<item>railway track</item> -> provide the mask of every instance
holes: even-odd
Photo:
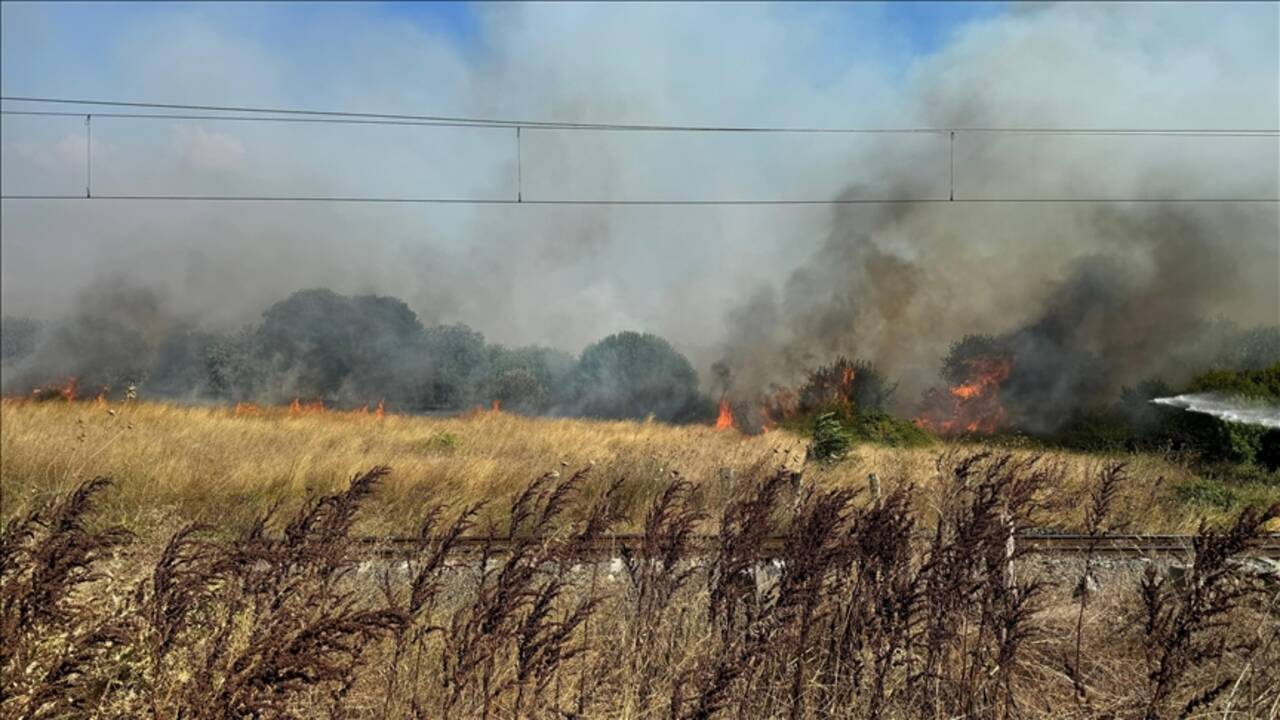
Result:
[[[1150,535],[1120,534],[1097,536],[1065,534],[1040,534],[1028,533],[1014,536],[1014,542],[1032,554],[1065,556],[1082,555],[1092,550],[1096,556],[1127,557],[1134,558],[1167,555],[1188,555],[1192,552],[1194,535]],[[613,557],[625,552],[642,552],[643,535],[637,534],[612,534],[591,542],[585,549],[584,554],[597,557]],[[358,542],[371,551],[385,556],[411,556],[423,550],[424,542],[416,538],[390,538],[364,537]],[[478,554],[487,547],[493,553],[502,554],[512,545],[512,538],[504,536],[468,536],[457,539],[455,553]],[[1245,553],[1250,556],[1280,559],[1280,534],[1271,534],[1253,544]],[[716,535],[697,535],[690,540],[690,552],[706,554],[715,551],[718,541]],[[765,542],[765,553],[780,553],[785,539],[774,536]]]

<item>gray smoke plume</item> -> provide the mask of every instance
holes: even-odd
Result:
[[[922,390],[937,382],[939,367],[951,344],[968,334],[990,335],[1015,363],[1001,394],[1015,424],[1036,431],[1053,430],[1082,409],[1113,399],[1121,387],[1158,377],[1176,385],[1220,360],[1224,351],[1244,341],[1249,325],[1275,325],[1280,316],[1280,217],[1275,204],[1214,202],[994,203],[969,205],[844,206],[836,209],[824,243],[777,287],[758,290],[727,315],[730,334],[722,355],[736,373],[735,392],[750,396],[771,384],[795,384],[812,365],[840,354],[869,359],[901,381],[897,409],[910,413]],[[1117,127],[1126,115],[1164,126],[1203,116],[1192,97],[1219,92],[1190,84],[1177,89],[1156,80],[1152,67],[1101,41],[1103,33],[1142,35],[1127,13],[1084,4],[1032,9],[1000,26],[983,28],[937,56],[938,74],[920,73],[914,93],[931,125],[967,127],[1034,125]],[[1275,138],[1200,138],[962,134],[957,134],[955,196],[962,199],[1115,199],[1277,197],[1280,159]],[[1155,82],[1169,114],[1158,120],[1126,104],[1133,96],[1089,73],[1110,62],[1126,78]],[[905,174],[891,151],[874,159],[901,179],[891,198],[907,199],[929,194],[927,166],[917,163]],[[1223,114],[1275,128],[1280,109],[1256,107],[1234,95]],[[1048,68],[1054,53],[1083,46],[1097,51],[1073,70]],[[1172,45],[1154,44],[1151,51],[1175,66],[1186,61]],[[1207,53],[1221,70],[1234,62],[1230,50]],[[1056,78],[1034,94],[1030,88],[1036,76]],[[850,188],[842,198],[867,198],[864,188]],[[1280,347],[1273,347],[1263,363],[1280,361]],[[1175,23],[1160,12],[1159,23]]]
[[[1158,398],[1151,401],[1157,404],[1181,408],[1188,411],[1210,415],[1228,421],[1272,428],[1280,428],[1280,407],[1256,402],[1251,402],[1218,394],[1206,393],[1202,394],[1186,394],[1172,397]]]
[[[953,242],[945,245],[920,232],[940,211],[930,208],[852,219],[841,216],[827,244],[776,293],[760,292],[729,317],[737,330],[724,355],[737,371],[736,391],[749,393],[772,382],[793,383],[816,364],[840,354],[867,358],[902,381],[899,410],[909,411],[922,389],[937,381],[940,362],[950,344],[971,332],[991,334],[1015,362],[1002,394],[1018,425],[1037,431],[1054,429],[1074,412],[1114,398],[1120,387],[1159,377],[1176,385],[1217,362],[1222,351],[1244,335],[1238,327],[1224,320],[1233,305],[1244,310],[1233,315],[1265,323],[1277,318],[1276,289],[1276,221],[1271,208],[1145,204],[1126,207],[1041,209],[1040,222],[1001,226],[966,212],[951,213]]]
[[[109,306],[85,288],[130,286],[150,294],[121,329],[150,357],[187,352],[151,340],[159,323],[178,328],[198,347],[203,333],[232,336],[272,305],[305,288],[402,298],[426,327],[465,323],[506,346],[542,345],[574,353],[610,333],[631,329],[659,334],[690,359],[710,392],[713,362],[727,362],[733,394],[748,398],[842,354],[872,361],[901,386],[894,397],[904,412],[932,384],[952,342],[972,333],[1001,338],[1018,358],[1009,386],[1011,408],[1039,429],[1127,383],[1158,374],[1173,382],[1213,356],[1221,339],[1280,318],[1280,214],[1267,203],[1015,203],[722,207],[514,207],[5,201],[0,221],[0,299],[7,315],[32,316],[45,326],[41,368],[50,373],[116,353],[115,338],[73,330]],[[283,27],[288,7],[170,8],[104,33],[112,61],[90,62],[59,34],[59,11],[42,5],[4,4],[2,77],[7,94],[86,95],[185,102],[346,108],[498,117],[675,124],[897,127],[1280,128],[1280,47],[1276,5],[1068,4],[1023,6],[972,21],[925,51],[906,56],[875,6],[659,5],[483,5],[474,45],[464,47],[408,25],[338,9],[313,17],[292,44],[248,34],[245,25]],[[865,136],[568,132],[523,133],[523,197],[595,199],[803,199],[1218,198],[1276,198],[1280,177],[1276,138],[1001,134]],[[94,123],[94,186],[100,192],[511,197],[516,191],[515,137],[504,130],[104,119]],[[5,192],[82,192],[84,151],[82,118],[26,120],[5,116],[2,169]]]

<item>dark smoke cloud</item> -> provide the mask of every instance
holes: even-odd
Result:
[[[778,295],[761,291],[729,316],[736,330],[725,354],[736,371],[735,392],[748,396],[763,391],[769,382],[792,383],[817,363],[842,354],[867,358],[904,381],[898,410],[910,412],[922,389],[935,382],[944,352],[952,342],[969,333],[991,333],[1014,359],[1014,369],[1001,392],[1017,424],[1033,431],[1051,431],[1082,410],[1113,400],[1121,387],[1158,377],[1176,385],[1216,362],[1227,343],[1240,339],[1240,328],[1227,320],[1231,308],[1253,308],[1255,321],[1273,325],[1280,316],[1275,268],[1280,261],[1273,210],[1250,207],[1146,204],[1073,210],[1062,226],[1075,228],[1079,238],[1050,259],[1060,270],[1002,262],[988,253],[998,241],[961,221],[950,231],[958,241],[975,232],[963,249],[914,240],[909,230],[933,222],[932,209],[836,218],[836,229],[818,254],[789,277]],[[1030,248],[1044,248],[1044,234],[1059,235],[1060,229],[1017,228]],[[1037,254],[1025,247],[1015,252],[1023,258]],[[1004,297],[997,307],[987,308],[990,299]]]
[[[1081,409],[1111,400],[1121,387],[1155,376],[1176,383],[1217,360],[1225,345],[1242,343],[1243,328],[1280,322],[1280,211],[1270,203],[995,203],[965,205],[845,206],[834,211],[823,243],[782,279],[756,290],[725,315],[729,331],[721,356],[735,370],[735,392],[750,398],[774,384],[795,385],[813,365],[844,355],[869,359],[902,383],[896,397],[899,412],[913,412],[922,391],[939,382],[939,368],[952,344],[967,334],[989,335],[1008,347],[1017,362],[1002,393],[1019,425],[1049,431]],[[1244,61],[1249,46],[1274,57],[1280,30],[1232,26],[1233,47],[1211,43],[1187,52],[1200,36],[1187,16],[1167,6],[1134,12],[1112,5],[1068,4],[1030,8],[971,31],[916,69],[907,101],[933,127],[1280,127],[1280,101],[1268,78],[1279,69],[1271,59],[1250,67]],[[891,198],[1026,199],[1046,198],[1155,199],[1269,198],[1280,194],[1280,150],[1275,139],[959,134],[955,137],[955,185],[939,189],[930,181],[948,169],[904,155],[889,144],[866,160],[893,180]],[[1269,105],[1253,104],[1244,86],[1266,98]],[[853,186],[842,197],[867,197],[864,188]]]
[[[1005,339],[1020,349],[1013,404],[1036,426],[1148,374],[1176,378],[1208,354],[1219,327],[1274,324],[1280,312],[1280,221],[1275,204],[1088,205],[1014,204],[694,208],[487,208],[224,204],[27,204],[5,201],[0,292],[6,314],[34,316],[44,325],[38,363],[3,365],[4,382],[141,358],[154,367],[196,367],[213,335],[218,356],[257,356],[241,330],[274,303],[305,287],[401,298],[427,328],[462,322],[507,346],[545,345],[572,354],[624,328],[654,332],[688,357],[709,392],[716,360],[732,366],[732,393],[749,396],[842,355],[870,360],[901,385],[894,398],[904,412],[932,384],[951,343],[972,332]],[[308,39],[325,57],[291,57],[240,32],[235,9],[164,15],[122,37],[108,74],[84,79],[85,62],[49,63],[40,81],[70,96],[81,81],[109,95],[187,101],[360,108],[591,121],[928,127],[1280,127],[1280,44],[1275,5],[1067,4],[1025,7],[965,26],[928,55],[897,62],[875,18],[837,24],[822,5],[784,14],[769,6],[485,6],[475,57],[421,33],[352,16]],[[528,132],[524,137],[526,196],[644,198],[840,197],[874,199],[1046,197],[1276,197],[1280,181],[1275,138],[957,136],[952,189],[946,136],[716,138],[642,134]],[[95,129],[95,170],[107,190],[234,192],[249,187],[304,192],[505,197],[513,191],[512,137],[492,130],[394,136],[243,124],[157,123],[144,129],[123,122]],[[4,182],[82,182],[82,126],[47,122],[26,135],[6,117]],[[57,46],[29,30],[40,6],[5,5],[5,88],[15,87],[13,53]],[[298,392],[296,368],[270,367],[272,393]],[[379,370],[429,378],[435,366],[389,364]],[[103,288],[145,288],[150,300],[111,299]],[[180,68],[218,67],[217,82],[192,82]],[[335,390],[363,403],[371,380]],[[177,370],[159,375],[174,395],[186,376]]]

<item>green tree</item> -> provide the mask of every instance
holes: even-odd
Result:
[[[428,407],[449,408],[462,408],[479,404],[486,404],[495,398],[487,397],[483,390],[484,381],[489,376],[491,365],[491,351],[481,333],[464,324],[432,326],[426,330],[422,347],[423,359],[426,365],[427,386],[423,400]]]
[[[573,373],[573,410],[584,416],[613,419],[654,417],[659,420],[676,422],[692,420],[709,414],[711,402],[698,391],[698,377],[689,361],[662,338],[647,333],[623,332],[607,337],[585,349]]]
[[[267,310],[257,334],[259,355],[268,358],[275,373],[288,373],[296,393],[310,397],[333,398],[347,385],[347,393],[369,397],[390,390],[387,386],[398,374],[410,350],[422,343],[423,327],[412,310],[399,299],[370,295],[349,297],[324,289],[298,291]]]

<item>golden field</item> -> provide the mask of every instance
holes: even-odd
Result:
[[[5,400],[0,407],[0,486],[5,520],[91,476],[110,475],[116,487],[103,498],[102,517],[141,532],[197,520],[230,529],[240,527],[276,503],[287,513],[305,498],[338,490],[355,473],[382,464],[394,470],[359,529],[370,534],[409,531],[428,506],[489,501],[488,517],[501,517],[509,498],[535,476],[590,467],[594,490],[621,476],[625,481],[624,504],[632,528],[657,487],[675,471],[698,485],[696,501],[709,511],[717,509],[733,486],[784,464],[798,465],[803,460],[806,438],[781,430],[755,436],[708,427],[524,417],[503,412],[480,411],[460,417],[384,416],[335,412],[292,414],[286,407],[237,415],[232,408],[183,406],[149,402],[117,403]],[[1187,488],[1207,481],[1176,461],[1152,454],[1108,456],[1000,447],[998,451],[1025,455],[1040,452],[1053,480],[1044,501],[1045,526],[1066,530],[1079,528],[1088,491],[1102,463],[1115,459],[1128,462],[1129,475],[1119,504],[1136,532],[1168,532],[1192,530],[1201,516],[1223,515],[1225,508],[1187,500]],[[833,465],[808,465],[806,476],[820,485],[864,487],[873,472],[885,488],[908,482],[921,487],[920,500],[927,504],[938,457],[962,446],[946,442],[923,448],[857,447],[847,460]],[[1253,484],[1242,490],[1249,502],[1280,501],[1280,487]]]
[[[787,475],[756,483],[779,465],[803,463],[806,439],[781,430],[754,437],[707,427],[532,418],[491,411],[450,418],[179,406],[155,403],[106,404],[56,401],[0,403],[0,477],[5,525],[0,552],[0,717],[619,718],[787,717],[904,720],[911,718],[1274,718],[1280,703],[1280,608],[1272,566],[1236,562],[1268,515],[1244,512],[1226,535],[1203,535],[1194,559],[1131,562],[1009,554],[1007,526],[1082,530],[1085,507],[1104,496],[1098,526],[1140,532],[1189,530],[1211,506],[1191,499],[1186,487],[1239,487],[1156,455],[1106,456],[1043,451],[1035,463],[966,462],[983,445],[948,443],[913,449],[861,446],[839,464],[807,463],[802,482]],[[448,539],[461,505],[490,500],[473,532],[517,527],[514,547],[479,562]],[[450,505],[412,557],[389,560],[358,553],[353,535],[410,532],[439,503]],[[586,562],[576,543],[644,523],[643,553]],[[701,555],[687,543],[700,509],[724,527],[718,552]],[[1098,490],[1101,469],[1119,460],[1128,464],[1117,495]],[[830,489],[867,486],[874,473],[884,494],[878,503]],[[1007,438],[990,449],[1029,461],[1034,449],[1009,447]],[[239,533],[272,507],[276,515],[262,533]],[[511,499],[533,479],[551,471],[563,475],[540,483],[518,503]],[[1255,482],[1249,502],[1274,498],[1276,488]],[[781,557],[765,554],[763,540],[781,535]],[[566,478],[583,467],[591,473],[581,486]],[[82,481],[103,474],[114,478],[114,487]],[[891,490],[909,482],[920,488],[912,497]],[[361,472],[385,463],[392,473]]]

